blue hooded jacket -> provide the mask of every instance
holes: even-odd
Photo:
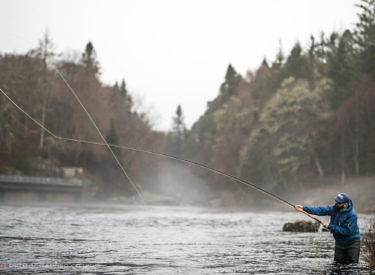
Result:
[[[350,200],[346,209],[335,211],[333,205],[314,207],[316,206],[303,206],[303,210],[311,214],[321,216],[330,216],[330,223],[328,227],[337,242],[342,245],[346,245],[355,239],[360,239],[360,234],[359,229],[357,223],[357,215],[353,207],[353,202]]]

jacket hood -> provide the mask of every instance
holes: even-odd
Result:
[[[343,212],[350,212],[353,208],[354,203],[353,202],[351,199],[348,203],[348,207],[345,209],[341,211]]]

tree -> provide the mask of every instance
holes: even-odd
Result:
[[[120,139],[117,132],[113,119],[111,119],[110,124],[110,128],[109,133],[106,139],[107,143],[120,146]],[[121,163],[122,159],[122,149],[119,147],[112,147],[112,150],[115,154]]]
[[[276,71],[282,68],[285,58],[282,49],[281,41],[279,41],[279,48],[278,52],[276,56],[276,60],[273,62],[271,67],[273,71]]]
[[[241,157],[240,170],[240,175],[248,177],[255,177],[264,182],[271,182],[282,183],[288,188],[290,179],[291,182],[299,182],[295,179],[307,168],[310,168],[312,163],[316,169],[318,176],[323,177],[324,173],[317,151],[322,133],[326,129],[322,126],[327,117],[329,106],[325,96],[330,92],[331,84],[328,79],[321,79],[315,86],[314,90],[311,90],[309,83],[305,80],[298,80],[291,77],[285,80],[278,91],[267,104],[259,120],[257,128],[251,133]]]
[[[10,55],[0,56],[0,86],[7,94],[34,117],[40,117],[42,107],[43,91],[41,88],[41,82],[42,63],[40,59],[29,54],[23,55]],[[23,120],[23,117],[15,107],[2,95],[1,108],[1,128],[6,131],[0,134],[5,139],[1,142],[5,147],[7,152],[13,155],[13,148],[17,147],[18,139],[27,136],[29,137],[27,146],[30,144],[35,145],[40,142],[40,129],[33,124]],[[36,133],[39,133],[38,139]],[[16,127],[22,125],[24,127]]]
[[[127,96],[128,92],[127,91],[126,84],[124,79],[122,79],[120,89],[121,94],[123,97]]]
[[[223,101],[227,100],[229,98],[237,93],[238,84],[241,77],[235,70],[232,66],[233,65],[229,64],[226,73],[225,78],[225,82],[221,85],[220,90],[220,95]]]
[[[356,25],[355,35],[356,43],[359,48],[359,54],[361,62],[361,67],[362,73],[367,74],[375,80],[375,0],[361,0],[361,4],[355,5],[360,8],[359,21]]]
[[[225,80],[220,87],[218,96],[214,100],[207,103],[207,109],[205,112],[193,126],[188,138],[189,150],[187,150],[194,158],[200,161],[207,162],[212,156],[213,151],[212,150],[213,139],[215,138],[216,125],[214,117],[215,112],[221,109],[224,104],[230,100],[230,98],[238,95],[238,86],[242,78],[234,69],[231,64],[229,64],[225,75]]]
[[[125,99],[128,103],[131,106],[133,102],[132,96],[129,94],[127,89],[126,84],[124,79],[122,79],[120,87],[120,92],[123,98],[125,98]]]
[[[73,88],[87,110],[92,116],[94,120],[100,129],[110,129],[110,120],[109,107],[109,96],[96,76],[88,73],[87,68],[80,64],[64,61],[60,61],[57,65],[66,80]],[[71,136],[76,138],[100,141],[100,138],[97,132],[90,122],[87,116],[67,88],[65,83],[59,77],[56,83],[56,92],[60,97],[54,105],[54,112],[61,115],[53,120],[60,120],[64,128],[52,122],[54,130],[64,136]],[[74,158],[73,165],[80,165],[81,161],[89,162],[90,154],[95,156],[97,160],[102,151],[98,148],[88,148],[88,146],[83,144],[77,144],[69,147],[74,151],[69,153]]]
[[[172,145],[172,151],[176,156],[181,157],[183,153],[183,149],[185,140],[186,132],[186,128],[183,114],[182,109],[180,105],[178,105],[176,110],[175,115],[173,118],[172,128],[171,139],[172,137],[172,142],[171,147]]]
[[[283,79],[288,78],[286,77],[302,78],[309,79],[309,76],[311,76],[311,71],[309,70],[308,61],[305,55],[303,54],[301,46],[299,42],[297,42],[292,49],[287,59],[283,69]]]
[[[255,105],[261,109],[271,96],[274,91],[272,88],[274,83],[273,84],[272,78],[271,71],[266,61],[264,59],[261,66],[256,70],[255,75],[251,82],[250,81],[251,89],[251,96],[254,101],[255,101]]]
[[[347,175],[353,174],[356,176],[367,175],[374,171],[375,153],[375,124],[374,120],[375,114],[375,82],[368,76],[363,76],[362,78],[351,85],[354,92],[353,95],[340,105],[334,112],[334,121],[330,134],[332,142],[329,146],[333,147],[337,140],[341,140],[341,149],[337,155],[337,159],[339,159],[340,167],[343,178]]]
[[[47,33],[37,48],[24,55],[6,54],[0,56],[0,87],[24,110],[34,118],[41,120],[54,133],[59,136],[77,139],[100,141],[97,131],[92,126],[87,116],[69,91],[66,85],[50,66],[53,61],[52,43]],[[112,164],[112,157],[104,147],[71,142],[64,142],[50,138],[42,138],[43,150],[39,150],[40,140],[40,128],[9,102],[4,96],[0,94],[0,167],[9,167],[24,173],[32,173],[31,169],[36,157],[43,157],[46,162],[64,166],[82,166],[94,182],[110,182],[117,183],[122,171]],[[129,94],[124,98],[121,94],[121,86],[110,87],[100,82],[99,78],[90,69],[91,65],[97,64],[93,48],[89,44],[80,63],[69,61],[63,59],[55,64],[82,101],[85,107],[92,116],[98,126],[106,135],[108,142],[115,144],[124,144],[137,148],[145,148],[156,151],[162,151],[158,148],[160,138],[152,129],[146,114],[131,112],[131,103],[128,98]],[[144,168],[148,166],[148,172],[155,174],[158,166],[151,160],[146,159],[144,155],[136,153],[123,152],[118,148],[113,148],[120,160],[127,159],[126,168],[136,183],[144,174]],[[110,184],[112,194],[123,191],[125,195],[132,192],[127,184]],[[101,190],[108,190],[108,185],[103,185]],[[124,80],[122,89],[126,88]]]
[[[43,38],[39,40],[39,47],[35,50],[31,51],[32,55],[38,58],[42,61],[42,67],[40,71],[41,75],[40,86],[42,96],[41,117],[41,122],[44,126],[46,122],[47,105],[49,96],[50,96],[52,87],[51,74],[49,70],[48,71],[48,66],[52,64],[53,59],[56,55],[54,51],[54,46],[52,41],[49,35],[48,31],[45,31]],[[45,129],[41,128],[39,144],[39,148],[43,149],[44,145]]]
[[[96,59],[96,52],[92,43],[89,41],[86,45],[84,53],[82,54],[81,61],[82,63],[85,67],[88,74],[93,74],[94,76],[99,73],[99,64],[97,60]]]
[[[243,101],[238,97],[232,97],[228,103],[224,104],[222,108],[214,113],[216,129],[212,144],[213,150],[211,161],[212,166],[223,171],[227,171],[232,174],[237,172],[237,168],[242,147],[248,137],[250,131],[254,124],[256,117],[254,110],[248,106],[245,101]],[[221,178],[224,182],[227,179]]]
[[[350,83],[355,79],[357,72],[357,63],[356,58],[353,47],[354,45],[353,41],[352,34],[348,29],[341,35],[334,33],[331,35],[330,40],[328,44],[327,55],[327,70],[326,75],[332,79],[334,84],[333,91],[331,98],[331,104],[332,108],[336,108],[345,100],[351,96],[352,90],[348,88]]]
[[[284,70],[285,62],[285,57],[283,52],[282,49],[281,40],[279,43],[279,50],[276,56],[276,60],[272,63],[271,68],[269,68],[269,71],[267,81],[268,83],[267,87],[267,91],[268,97],[265,99],[268,100],[269,96],[273,94],[279,87],[283,80],[285,76]]]
[[[12,145],[16,139],[16,127],[19,126],[19,121],[17,111],[11,103],[7,101],[7,100],[1,93],[0,98],[0,141],[1,155],[4,156],[12,152]],[[5,87],[0,87],[1,88],[5,89]]]

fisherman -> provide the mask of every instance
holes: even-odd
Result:
[[[295,206],[296,210],[301,212],[304,211],[310,214],[321,216],[330,216],[330,224],[322,222],[322,226],[330,230],[336,240],[335,247],[334,261],[341,264],[358,263],[360,251],[360,234],[357,222],[357,215],[353,207],[353,203],[349,196],[345,193],[341,193],[334,197],[335,204],[333,205],[314,207],[316,206],[305,206],[297,205]]]

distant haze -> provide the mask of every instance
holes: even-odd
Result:
[[[101,66],[101,79],[110,86],[124,77],[130,92],[134,97],[143,99],[144,109],[150,111],[155,124],[155,129],[167,130],[171,127],[172,118],[178,104],[182,106],[187,126],[191,126],[205,110],[207,101],[211,100],[217,95],[219,86],[223,81],[227,66],[230,62],[237,71],[243,75],[249,70],[255,70],[266,56],[270,62],[275,58],[281,40],[282,47],[286,55],[297,39],[306,47],[311,33],[317,37],[322,30],[327,34],[335,30],[340,31],[352,27],[356,20],[357,8],[353,5],[359,1],[348,0],[282,0],[235,0],[195,0],[183,1],[173,0],[95,1],[1,0],[0,5],[0,53],[23,53],[38,46],[38,42],[47,28],[58,52],[82,52],[87,42],[92,40]]]

